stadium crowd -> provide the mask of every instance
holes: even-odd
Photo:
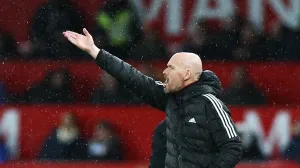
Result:
[[[257,27],[238,16],[233,16],[224,19],[220,25],[216,25],[206,24],[205,20],[198,21],[197,27],[177,50],[194,52],[201,55],[202,59],[206,60],[260,60],[267,61],[276,60],[280,61],[285,60],[299,60],[299,54],[300,50],[298,45],[299,39],[299,32],[285,26],[280,22],[274,22],[270,31],[264,32],[260,32]],[[23,44],[18,43],[12,35],[8,32],[0,31],[1,49],[0,58],[3,59],[63,59],[89,59],[82,52],[71,45],[62,37],[61,33],[66,30],[73,30],[80,33],[85,24],[84,14],[80,13],[75,4],[67,0],[62,1],[54,0],[50,0],[37,9],[30,26],[29,41]],[[142,24],[137,13],[127,1],[112,0],[108,3],[105,3],[96,15],[90,31],[95,37],[96,43],[119,57],[123,59],[149,60],[160,59],[168,59],[172,54],[169,48],[164,44],[158,31]],[[216,33],[216,27],[220,28]]]

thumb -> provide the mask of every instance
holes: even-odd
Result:
[[[85,27],[83,30],[83,32],[86,36],[91,37],[91,36]]]

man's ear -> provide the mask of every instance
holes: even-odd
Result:
[[[189,70],[187,70],[184,76],[184,81],[186,81],[190,79],[191,77],[191,71]]]

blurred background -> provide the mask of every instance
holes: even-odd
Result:
[[[0,163],[0,167],[41,168],[39,167],[75,168],[79,167],[138,168],[147,167],[151,152],[151,139],[155,127],[164,117],[164,113],[150,107],[133,93],[117,83],[115,79],[100,69],[93,61],[90,56],[71,45],[62,35],[62,31],[69,30],[81,33],[84,26],[92,34],[97,45],[131,64],[145,74],[157,80],[163,80],[162,72],[169,58],[175,53],[181,51],[193,52],[199,54],[203,60],[204,69],[210,69],[218,75],[224,88],[221,98],[229,107],[244,145],[244,157],[238,168],[246,168],[255,166],[278,168],[286,167],[295,168],[300,166],[300,88],[300,0],[113,0],[0,0]]]

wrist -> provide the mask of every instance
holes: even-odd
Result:
[[[90,51],[87,52],[90,54],[95,60],[100,50],[96,45],[93,45]]]

